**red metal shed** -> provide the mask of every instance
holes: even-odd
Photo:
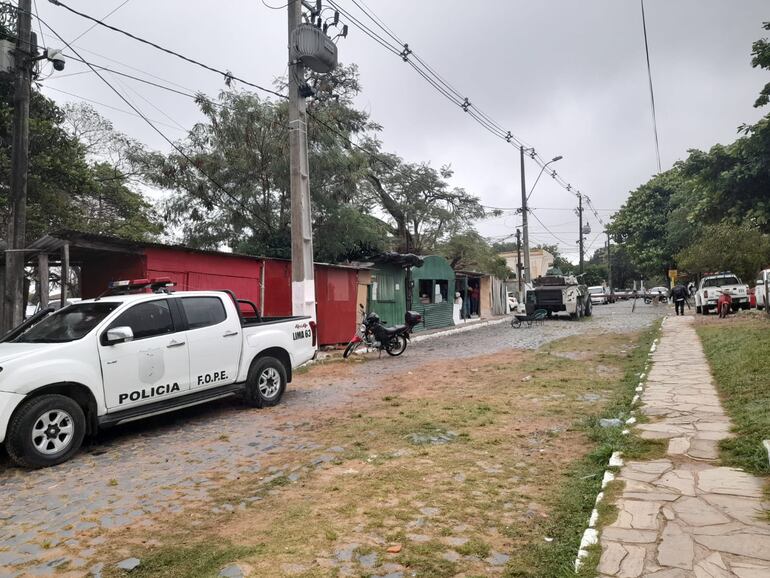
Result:
[[[81,267],[81,293],[83,298],[92,298],[104,291],[110,281],[134,278],[168,277],[177,284],[177,290],[231,290],[239,297],[255,302],[265,316],[287,316],[292,314],[291,261],[212,251],[196,250],[178,246],[134,242],[103,236],[68,231],[44,237],[32,244],[30,248],[40,252],[53,253],[66,242],[70,247],[72,264]],[[322,264],[315,264],[318,333],[320,346],[346,343],[354,332],[358,322],[357,313],[359,268]]]

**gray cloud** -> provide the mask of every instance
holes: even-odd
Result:
[[[617,209],[631,190],[646,180],[656,171],[639,5],[637,1],[599,0],[532,2],[513,0],[491,2],[367,0],[367,4],[430,65],[498,122],[535,147],[546,159],[558,154],[565,158],[553,167],[592,198],[597,209]],[[720,1],[716,0],[646,0],[649,40],[656,93],[663,169],[685,156],[688,148],[705,148],[735,139],[737,125],[758,119],[762,113],[751,106],[767,76],[750,67],[750,44],[762,35],[761,22],[768,19],[765,0]],[[341,61],[359,64],[364,91],[358,101],[383,127],[384,146],[410,160],[453,165],[456,183],[477,194],[490,206],[518,206],[520,197],[517,150],[496,139],[442,97],[404,63],[352,27],[348,38],[339,43]],[[257,0],[233,0],[215,3],[199,0],[133,0],[109,18],[109,22],[266,86],[286,71],[286,10],[270,10]],[[224,88],[223,79],[105,30],[95,29],[77,43],[82,47],[192,89],[214,94]],[[123,79],[118,87],[151,118],[173,125],[191,126],[201,118],[192,101]],[[538,211],[539,218],[573,250],[577,220],[569,210],[576,200],[545,176],[533,196],[532,206],[560,210]],[[63,77],[84,67],[71,61],[64,73],[54,75],[43,84],[121,108],[127,108],[91,74]],[[140,119],[97,106],[119,129],[158,149],[168,148]],[[69,40],[83,31],[89,24],[42,0],[38,4],[43,18]],[[511,214],[478,224],[483,234],[499,237],[510,233],[518,220]],[[120,3],[70,0],[74,8],[102,17]],[[554,241],[535,221],[533,240]],[[47,94],[58,101],[74,100],[50,89]],[[531,184],[539,167],[526,164]],[[346,10],[357,11],[350,0],[338,0]],[[113,64],[88,51],[94,63]],[[182,131],[168,129],[169,137],[181,138]],[[600,227],[590,215],[595,232]],[[283,6],[283,0],[265,0]]]

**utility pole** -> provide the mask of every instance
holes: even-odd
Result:
[[[517,272],[519,301],[521,304],[524,300],[523,289],[522,274],[521,247],[521,230],[517,228],[516,232],[517,248]]]
[[[607,256],[608,278],[608,282],[610,293],[610,302],[614,302],[614,291],[612,277],[612,272],[611,249],[611,240],[609,231],[607,231]]]
[[[579,208],[578,206],[579,226],[579,272],[580,274],[584,273],[584,248],[583,225],[583,215],[582,194],[578,192]]]
[[[522,270],[525,276],[524,278],[525,282],[530,282],[531,278],[530,265],[531,267],[529,241],[528,232],[528,220],[527,195],[525,174],[524,151],[524,146],[520,145],[520,166],[522,203],[521,210],[522,218],[523,240],[524,266]]]
[[[291,45],[293,31],[301,24],[303,4],[299,1],[291,1],[287,3],[288,13],[289,62],[288,71],[288,86],[290,166],[292,289],[293,314],[316,317],[313,254],[313,248],[307,143],[307,118],[305,97],[300,95],[300,87],[305,85],[305,66],[294,56]]]
[[[32,60],[34,49],[31,40],[31,0],[19,0],[18,7],[16,45],[14,55],[15,66],[14,83],[14,115],[13,128],[10,202],[11,212],[8,225],[8,249],[5,255],[5,282],[4,309],[2,333],[6,332],[23,321],[23,302],[26,231],[28,157],[29,149],[29,114]]]

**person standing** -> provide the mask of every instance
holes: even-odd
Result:
[[[480,286],[476,285],[472,287],[470,294],[471,308],[471,315],[475,314],[478,316],[480,313],[479,308],[480,292],[479,287]]]
[[[672,290],[671,294],[674,301],[676,314],[677,316],[684,315],[684,307],[688,294],[686,287],[679,282]]]

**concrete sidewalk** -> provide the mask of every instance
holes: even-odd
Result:
[[[668,439],[667,457],[659,460],[627,463],[617,477],[626,484],[617,505],[620,514],[614,523],[603,530],[600,541],[603,550],[599,567],[600,576],[624,577],[653,576],[661,578],[711,577],[770,578],[770,524],[765,521],[770,504],[763,500],[763,481],[738,469],[718,466],[718,442],[730,436],[730,423],[721,406],[700,341],[693,327],[693,316],[667,318],[663,325],[660,342],[652,358],[652,365],[642,399],[642,412],[651,418],[649,423],[638,426],[644,439]]]

